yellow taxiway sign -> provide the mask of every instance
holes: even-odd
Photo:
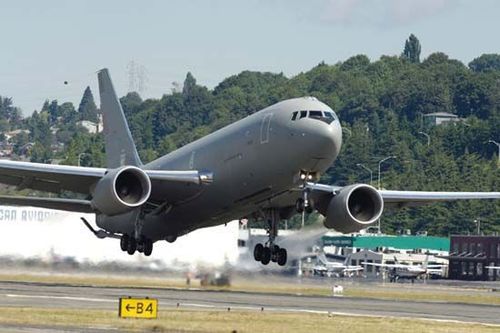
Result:
[[[157,319],[158,303],[158,299],[142,298],[133,298],[129,297],[127,298],[119,298],[119,317],[124,318],[134,318],[153,319]]]

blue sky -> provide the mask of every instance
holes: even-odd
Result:
[[[289,77],[308,70],[321,61],[336,63],[356,54],[367,54],[373,61],[384,55],[400,55],[406,38],[413,32],[421,40],[423,57],[439,50],[465,63],[484,53],[500,53],[500,1],[488,0],[269,0],[227,0],[159,1],[103,0],[97,1],[31,0],[3,0],[0,4],[0,33],[2,44],[0,51],[0,95],[9,97],[28,114],[40,107],[45,99],[57,99],[61,102],[68,101],[78,104],[85,87],[89,85],[97,96],[95,72],[102,67],[109,67],[119,95],[125,95],[129,85],[127,65],[132,61],[145,67],[148,79],[142,97],[160,97],[171,90],[173,81],[182,82],[187,71],[191,71],[199,83],[212,88],[225,77],[247,70],[282,72]]]

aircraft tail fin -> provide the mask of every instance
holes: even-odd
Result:
[[[424,261],[422,267],[425,270],[427,270],[429,257],[429,254],[427,253]]]
[[[109,74],[108,69],[104,68],[98,72],[98,78],[101,106],[101,111],[103,116],[105,145],[107,164],[107,168],[116,168],[125,165],[141,166],[142,164],[138,154],[121,105],[115,91]]]
[[[328,261],[324,253],[319,253],[317,256],[317,260],[321,263],[325,265],[328,264]]]

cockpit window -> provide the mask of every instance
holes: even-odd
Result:
[[[331,119],[333,120],[331,121],[335,120],[335,117],[333,112],[325,111],[324,114],[326,118]]]
[[[336,120],[336,118],[333,112],[325,111],[309,111],[309,118],[316,119],[327,123],[328,124],[329,124]]]
[[[306,118],[307,117],[313,119],[319,120],[327,123],[328,124],[332,123],[333,121],[337,120],[337,118],[334,112],[330,111],[310,110],[312,111],[303,110],[301,111],[294,111],[292,114],[291,121],[295,121],[298,119]]]
[[[323,115],[322,111],[309,111],[309,118],[318,119],[324,118],[323,117]]]

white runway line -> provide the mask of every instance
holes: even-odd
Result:
[[[428,318],[424,317],[398,316],[385,315],[367,314],[361,314],[344,312],[334,311],[319,310],[301,309],[281,307],[264,307],[264,311],[281,312],[301,313],[318,314],[331,315],[355,317],[387,318],[395,319],[420,320],[446,323],[467,324],[478,324],[491,327],[500,327],[500,325],[487,323],[468,321],[463,321],[451,319]],[[191,303],[179,303],[179,307],[183,306],[197,308],[224,309],[231,308],[231,310],[244,310],[257,311],[261,312],[261,307],[241,306],[227,306]]]
[[[31,298],[46,299],[50,299],[71,300],[77,301],[98,302],[111,302],[115,303],[118,301],[108,299],[92,298],[79,297],[63,296],[41,295],[30,295],[10,294],[6,294],[3,296],[7,297],[16,298]]]

